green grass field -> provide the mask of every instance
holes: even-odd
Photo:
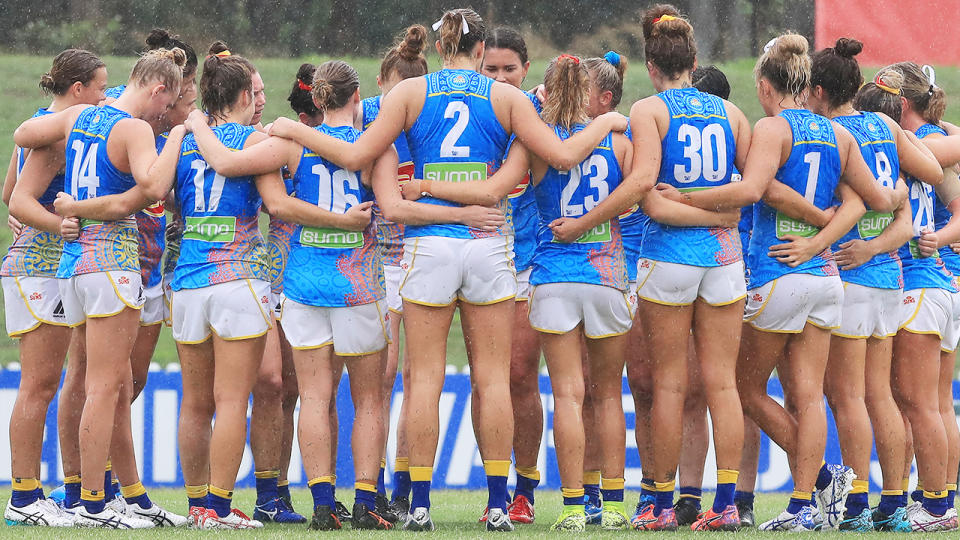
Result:
[[[486,533],[477,520],[486,503],[486,491],[458,491],[436,491],[432,497],[432,516],[438,528],[429,538],[476,538]],[[517,534],[527,538],[557,538],[558,533],[548,530],[561,511],[561,498],[558,492],[542,490],[537,493],[537,521],[530,525],[518,525]],[[344,538],[357,536],[348,526],[340,532],[319,532],[307,530],[305,525],[283,525],[271,524],[259,531],[238,532],[242,537],[253,536],[260,538]],[[755,507],[757,520],[771,519],[787,505],[788,493],[758,495]],[[63,530],[19,527],[0,527],[0,538],[59,538],[64,536]],[[149,492],[154,501],[172,511],[185,512],[185,497],[180,489],[154,489]],[[136,538],[201,538],[210,533],[187,529],[155,529],[136,533]],[[130,533],[93,530],[79,530],[66,533],[72,538],[113,538],[130,537]],[[247,489],[235,493],[236,507],[251,513],[255,497],[253,490]],[[312,504],[309,493],[306,489],[295,489],[293,495],[295,508],[305,515]],[[726,537],[768,538],[775,537],[779,533],[762,533],[752,529],[746,529],[733,533],[712,533]],[[586,532],[592,536],[614,537],[637,533],[631,531],[609,532],[590,526]],[[705,534],[682,529],[670,538],[704,538]],[[394,531],[379,532],[363,531],[364,538],[393,538]],[[816,538],[836,538],[842,535],[838,532],[820,532]],[[636,492],[627,495],[628,511],[636,502]],[[870,533],[857,537],[889,537],[889,533]],[[351,495],[341,488],[343,500],[350,507]],[[706,495],[704,504],[708,504],[712,497]],[[850,538],[849,533],[844,533],[843,538]]]
[[[0,99],[6,104],[0,110],[0,156],[10,155],[13,145],[11,136],[16,127],[35,112],[36,108],[48,105],[50,100],[40,93],[37,84],[41,75],[49,69],[51,58],[35,56],[0,55],[0,73],[4,74],[5,83],[0,89]],[[266,84],[267,103],[263,118],[265,123],[283,115],[293,116],[286,100],[299,65],[303,62],[319,63],[330,58],[313,56],[300,59],[258,58],[255,62]],[[753,122],[763,115],[756,99],[752,72],[754,60],[746,59],[719,65],[728,76],[732,89],[731,100],[739,106]],[[622,113],[628,113],[630,105],[636,100],[652,94],[653,90],[641,62],[635,60],[627,75],[621,109]],[[376,77],[379,70],[379,60],[374,58],[345,58],[359,71],[361,83],[360,90],[364,97],[377,94]],[[105,57],[111,86],[124,83],[135,58],[131,57]],[[448,345],[448,363],[459,366],[466,364],[466,357],[458,321],[454,321]],[[960,70],[952,67],[938,69],[937,81],[949,95],[960,95]],[[162,365],[176,361],[176,352],[168,329],[164,329],[153,360]],[[2,331],[0,335],[0,366],[18,360],[17,344]],[[531,87],[540,82],[547,61],[534,59],[524,86]],[[0,248],[4,253],[10,241],[10,231],[4,226],[0,226]],[[955,107],[947,111],[946,119],[960,125],[960,109]],[[429,58],[431,69],[439,69],[439,61],[435,55]],[[872,77],[876,69],[866,68],[865,77]]]

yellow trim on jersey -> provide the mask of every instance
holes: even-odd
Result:
[[[713,118],[722,119],[727,119],[727,117],[723,115],[711,114],[712,115],[694,114],[687,115],[681,114],[679,115],[674,115],[670,118],[676,119],[683,118],[696,118],[709,119]]]
[[[71,133],[78,133],[91,137],[99,138],[103,140],[106,140],[106,136],[105,138],[102,134],[94,134],[78,128],[73,128],[75,129],[72,129]]]
[[[744,322],[751,323],[765,310],[767,304],[772,296],[776,286],[777,278],[772,281],[771,287],[760,307],[756,313],[751,317],[749,319],[745,319]]]
[[[821,144],[832,147],[836,148],[836,144],[827,142],[825,141],[796,141],[798,142],[794,142],[793,146],[796,146],[806,144]]]
[[[866,141],[860,144],[861,148],[869,145],[878,144],[882,144],[887,143],[892,144],[896,144],[895,141],[888,139],[884,139],[886,140]]]
[[[447,95],[447,96],[456,94],[475,97],[489,101],[489,97],[470,92],[454,91],[448,92],[438,92],[432,93],[427,95],[427,97],[434,97],[443,95]]]

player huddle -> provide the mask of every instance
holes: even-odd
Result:
[[[945,98],[931,67],[905,62],[883,68],[865,85],[855,57],[863,45],[849,38],[811,55],[804,37],[786,33],[767,43],[754,69],[758,99],[766,115],[751,128],[717,68],[698,68],[693,27],[673,6],[657,5],[642,15],[646,68],[657,94],[633,103],[628,121],[618,112],[627,60],[614,51],[593,59],[562,54],[549,63],[541,86],[521,91],[529,66],[523,37],[508,28],[489,29],[472,9],[452,9],[433,25],[443,69],[427,73],[427,29],[415,24],[384,56],[377,81],[382,95],[360,100],[358,72],[342,60],[300,66],[288,99],[299,120],[281,118],[263,127],[264,84],[254,64],[217,41],[202,59],[177,37],[155,29],[125,86],[107,89],[106,66],[90,51],[64,50],[40,84],[54,99],[15,131],[16,151],[2,191],[16,236],[1,268],[8,332],[20,340],[21,384],[11,420],[12,496],[4,512],[8,524],[126,528],[188,525],[205,529],[260,528],[264,522],[307,522],[292,506],[286,481],[298,398],[298,440],[313,499],[311,528],[434,530],[430,499],[448,331],[458,308],[471,368],[473,424],[490,492],[481,520],[491,532],[533,522],[543,415],[536,381],[542,351],[554,397],[554,437],[564,505],[553,529],[730,530],[752,525],[760,428],[787,453],[795,488],[785,511],[758,526],[764,530],[936,531],[958,529],[954,500],[960,459],[960,435],[953,410],[952,379],[960,326],[959,257],[949,245],[960,240],[959,128],[943,121]],[[189,513],[182,517],[153,504],[138,478],[130,424],[130,404],[142,389],[161,324],[171,325],[184,377],[178,438]],[[336,387],[346,366],[355,413],[351,440],[356,483],[352,513],[336,498]],[[70,348],[58,419],[65,483],[61,502],[47,500],[38,481],[45,415]],[[624,502],[625,423],[620,391],[625,366],[634,400],[644,483],[631,518]],[[385,448],[401,321],[405,331],[402,402],[392,498],[384,491]],[[251,439],[258,497],[252,518],[232,507],[231,498],[247,435],[247,406],[252,393]],[[710,410],[718,479],[713,504],[701,509],[701,486]],[[844,465],[825,463],[825,394],[835,415]],[[874,508],[868,502],[869,454],[875,441],[884,488]],[[765,392],[774,368],[785,390],[782,406]],[[908,476],[915,455],[920,479],[908,507]],[[518,480],[512,497],[506,487],[511,460]],[[266,240],[258,227],[261,211],[271,218]]]

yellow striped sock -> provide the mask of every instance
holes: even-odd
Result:
[[[668,482],[654,482],[654,487],[655,491],[660,492],[673,492],[675,489],[675,480],[672,480]]]
[[[211,485],[209,487],[209,494],[225,499],[232,499],[233,491],[231,490],[227,490]]]
[[[923,491],[923,485],[922,481],[918,478],[916,489],[919,490]]]
[[[869,482],[866,480],[852,480],[852,489],[851,493],[855,494],[864,493],[868,493],[869,489]]]
[[[386,466],[386,459],[384,458],[383,457],[380,461],[380,466],[381,468],[385,468]]]
[[[903,494],[903,490],[882,490],[881,492],[881,496],[900,496]]]
[[[278,480],[278,487],[282,487],[290,485],[289,484],[289,480],[287,479],[281,479],[283,480]]]
[[[102,501],[104,498],[104,491],[100,490],[94,491],[81,488],[81,500],[92,501]]]
[[[72,475],[64,478],[64,484],[78,484],[82,481],[80,475]]]
[[[395,459],[394,472],[409,472],[409,458],[405,457],[398,457]]]
[[[946,490],[940,491],[928,491],[924,490],[923,495],[925,499],[937,499],[944,498],[948,495]]]
[[[902,480],[902,491],[904,492],[908,492],[909,490],[909,478],[907,477]]]
[[[483,462],[486,476],[499,476],[504,477],[508,476],[511,462],[508,460],[484,460]]]
[[[11,482],[12,484],[12,489],[15,491],[34,491],[40,487],[39,482],[34,478],[13,478]]]
[[[601,471],[597,470],[593,471],[583,471],[583,483],[591,485],[599,485],[601,482]]]
[[[129,486],[121,486],[121,493],[124,498],[133,498],[142,495],[147,492],[142,483],[143,482],[137,482]]]
[[[625,482],[624,478],[602,478],[602,489],[607,490],[623,490]]]
[[[111,460],[108,459],[106,464],[105,471],[112,471],[112,464]]]
[[[641,483],[641,487],[650,491],[655,491],[655,484],[651,481],[643,481],[642,479]]]
[[[333,484],[334,481],[333,476],[322,476],[318,477],[308,480],[308,488],[313,486],[320,483],[326,483]]]
[[[946,484],[946,489],[949,491],[956,491],[957,489],[957,484],[953,483],[950,483]]]
[[[717,484],[736,484],[739,474],[739,470],[721,469],[717,469]]]
[[[536,481],[539,481],[541,478],[538,470],[535,466],[533,467],[516,467],[517,475],[526,478]]]
[[[562,498],[577,498],[582,500],[585,492],[583,488],[561,488]]]
[[[377,487],[375,483],[372,484],[367,482],[357,481],[355,484],[355,489],[370,492],[377,492]]]
[[[254,475],[256,479],[279,478],[280,474],[279,470],[267,470],[265,471],[255,471]]]
[[[411,481],[415,482],[422,481],[431,481],[432,477],[433,469],[432,467],[410,466],[409,470],[411,478]]]
[[[792,494],[791,493],[791,498],[801,500],[805,500],[807,501],[812,500],[812,492],[806,491],[794,490]]]
[[[193,486],[189,485],[185,485],[186,494],[188,498],[195,499],[206,497],[209,491],[208,485],[204,484],[205,485],[197,485]]]

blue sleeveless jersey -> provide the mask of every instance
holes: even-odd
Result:
[[[700,190],[728,184],[734,172],[734,163],[736,152],[735,139],[721,99],[693,88],[667,90],[657,95],[666,103],[671,118],[669,130],[662,142],[662,159],[658,181],[671,185],[682,191]],[[704,267],[722,266],[742,260],[742,251],[736,231],[732,228],[712,227],[674,227],[650,220],[647,226],[641,249],[642,256],[653,260]]]
[[[451,182],[483,180],[498,169],[503,160],[509,141],[509,136],[496,118],[490,98],[493,80],[474,71],[444,69],[426,75],[426,95],[422,110],[413,126],[405,132],[414,165],[416,178]],[[458,224],[433,224],[422,226],[407,226],[405,232],[409,237],[436,236],[466,239],[505,235],[509,232],[506,227],[494,232],[485,232]],[[450,206],[460,206],[455,203],[425,196],[418,202]],[[500,204],[506,211],[505,202]]]
[[[645,230],[650,219],[640,208],[637,203],[619,215],[619,220],[629,282],[636,281],[637,265],[641,255],[641,248]],[[632,133],[629,126],[624,134],[632,143]]]
[[[106,98],[111,98],[115,99],[120,97],[126,87],[125,83],[124,85],[120,85],[112,87],[106,89],[104,93]]]
[[[580,217],[588,212],[608,196],[622,182],[622,173],[612,145],[612,137],[609,133],[587,158],[576,167],[568,171],[558,171],[550,167],[534,190],[539,217],[537,245],[530,282],[534,285],[563,282],[574,282],[609,286],[621,290],[627,289],[627,276],[618,220],[613,219],[594,228],[572,243],[556,242],[548,226],[553,221],[562,217]],[[583,129],[583,125],[576,125],[572,132],[555,125],[554,130],[562,140]]]
[[[52,205],[56,198],[58,192],[64,191],[64,175],[62,172],[53,177],[47,189],[38,200],[40,204],[45,206]],[[22,148],[16,147],[17,157],[17,176],[19,176],[24,166],[28,152],[24,152]],[[32,118],[34,118],[51,114],[46,108],[39,108]]]
[[[288,298],[306,305],[328,307],[345,307],[371,303],[385,297],[383,268],[376,236],[376,224],[372,221],[364,231],[348,231],[340,229],[297,226],[290,240],[290,253],[284,276],[284,292]],[[345,170],[305,148],[294,176],[295,197],[334,213],[343,214],[350,208],[372,199],[372,192],[361,182],[361,172]],[[334,127],[322,125],[314,129],[331,136],[352,143],[359,137],[360,132],[349,126]]]
[[[873,112],[864,112],[856,115],[835,117],[833,120],[841,125],[851,133],[859,145],[861,154],[879,184],[893,189],[900,174],[898,152],[893,136],[885,122]],[[843,281],[873,288],[888,289],[899,289],[902,285],[902,272],[899,259],[895,253],[883,253],[876,256],[857,268],[850,270],[840,270],[840,275]],[[834,244],[833,249],[838,251],[839,245],[851,240],[869,240],[880,235],[883,231],[894,219],[893,213],[884,213],[868,210],[855,227]]]
[[[787,162],[777,170],[776,180],[797,191],[818,208],[825,209],[831,206],[841,172],[840,157],[838,152],[835,133],[830,120],[803,109],[788,109],[781,112],[780,116],[789,122],[792,131],[793,145]],[[767,255],[771,245],[783,243],[782,237],[789,235],[810,237],[820,230],[808,224],[794,220],[780,213],[762,200],[754,204],[752,233],[748,250],[749,288],[759,287],[786,274],[799,273],[821,276],[839,275],[829,249],[794,268],[790,267]]]
[[[207,165],[199,151],[193,134],[188,134],[184,139],[177,169],[176,198],[184,228],[179,255],[171,284],[172,290],[195,289],[240,279],[255,279],[269,281],[270,259],[258,223],[261,201],[253,176],[225,178]],[[223,145],[232,150],[242,149],[255,128],[234,123],[227,123],[212,128]]]
[[[940,257],[946,268],[955,278],[960,277],[960,256],[948,245],[940,248]],[[952,201],[943,201],[938,198],[934,208],[934,213],[935,229],[939,230],[946,226],[952,216],[947,206]],[[918,129],[917,136],[922,138],[931,133],[938,133],[942,135],[946,135],[946,133],[941,127],[930,124],[925,124]]]
[[[954,279],[941,256],[931,257],[922,257],[916,244],[923,231],[937,229],[936,216],[939,211],[941,219],[949,220],[949,214],[934,194],[934,187],[909,176],[905,178],[909,191],[914,237],[898,251],[903,267],[904,290],[927,288],[940,288],[951,292],[956,291],[953,283]],[[932,133],[946,133],[938,127],[930,124],[925,124],[915,131],[916,136],[921,139]],[[949,245],[944,248],[950,250]]]
[[[80,113],[66,142],[65,189],[78,201],[114,194],[121,194],[136,185],[132,174],[119,171],[110,161],[107,150],[107,141],[113,128],[120,120],[131,118],[130,114],[110,106],[90,107]],[[137,231],[135,221],[132,216],[118,221],[104,222],[82,219],[80,236],[76,241],[65,243],[57,274],[57,278],[67,278],[80,274],[117,270],[139,272]]]

